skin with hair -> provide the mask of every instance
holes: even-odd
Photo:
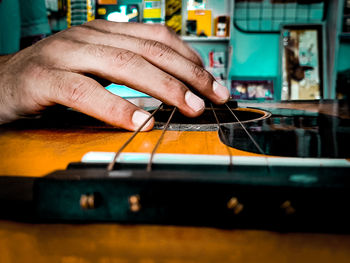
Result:
[[[227,101],[229,97],[229,93],[227,89],[216,82],[213,77],[204,69],[200,58],[193,50],[165,26],[134,23],[117,23],[100,20],[96,20],[80,26],[73,27],[45,39],[17,53],[0,57],[0,123],[10,122],[24,116],[39,113],[47,107],[57,104],[61,104],[70,107],[118,127],[129,130],[135,130],[150,114],[108,91],[94,79],[88,76],[93,75],[119,84],[126,85],[161,100],[167,104],[175,106],[186,116],[193,117],[200,115],[204,109],[204,103],[202,99],[190,91],[188,87],[192,88],[215,103],[221,104]],[[154,121],[153,119],[145,126],[144,131],[152,129]]]

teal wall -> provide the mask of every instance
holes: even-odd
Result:
[[[272,78],[274,81],[274,96],[276,100],[280,100],[281,88],[280,89],[281,83],[279,76],[280,58],[280,34],[261,34],[244,33],[233,27],[231,34],[230,44],[232,47],[232,51],[231,66],[228,79],[239,78]]]
[[[350,70],[350,43],[341,43],[340,45],[338,59],[338,68],[337,66],[338,71]]]
[[[279,61],[279,34],[251,34],[243,33],[234,28],[232,34],[230,42],[233,48],[232,59],[232,64],[230,72],[230,76],[234,76],[238,77],[247,76],[274,77],[278,77]]]
[[[8,54],[16,52],[19,50],[19,41],[21,33],[20,10],[18,1],[10,0],[1,1],[0,6],[0,55],[4,54]]]

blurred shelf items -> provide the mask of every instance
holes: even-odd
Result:
[[[97,2],[97,9],[96,18],[103,19],[110,21],[119,22],[140,22],[140,10],[139,5],[136,4],[118,5],[116,0],[110,1],[112,0],[106,1],[101,0]]]
[[[181,0],[45,0],[53,34],[68,27],[85,23],[94,19],[103,19],[116,22],[138,22],[163,24],[171,28],[185,41],[195,49],[202,58],[206,69],[220,82],[228,87],[233,97],[246,100],[280,100],[329,99],[349,97],[350,55],[350,0]],[[113,92],[119,90],[113,86]]]

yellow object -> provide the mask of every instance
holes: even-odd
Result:
[[[182,5],[182,1],[180,0],[167,0],[166,3],[166,16],[171,16],[173,15],[181,9]]]
[[[189,10],[188,13],[188,20],[196,20],[197,22],[197,35],[199,35],[202,33],[203,33],[207,36],[212,36],[212,14],[211,10]]]
[[[92,0],[86,0],[87,10],[87,21],[91,21],[95,19],[95,13],[94,15],[95,8],[94,10]]]
[[[166,16],[166,25],[171,28],[178,34],[182,33],[181,32],[182,24],[182,17],[181,13],[182,5],[182,1],[180,0],[166,0],[166,6],[165,10]]]
[[[143,18],[148,19],[162,19],[161,0],[144,0],[144,9]]]
[[[166,25],[171,28],[176,32],[177,32],[181,31],[181,27],[182,17],[181,15],[175,15],[171,17],[171,19],[166,22]]]
[[[97,13],[98,11],[98,15],[105,15],[107,11],[105,8],[98,8]]]
[[[75,25],[79,24],[83,24],[85,22],[91,21],[95,19],[95,4],[94,0],[84,0],[87,2],[79,2],[72,0],[67,0],[67,24],[68,28]],[[75,15],[78,14],[83,17],[86,13],[86,18],[80,19],[79,20],[75,19],[74,18],[74,14]]]

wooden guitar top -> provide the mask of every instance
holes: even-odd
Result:
[[[118,150],[121,146],[130,136],[132,132],[120,131],[72,130],[11,130],[1,131],[0,136],[0,175],[7,175],[34,176],[41,176],[58,169],[65,169],[70,162],[76,162],[80,161],[84,154],[90,151],[96,151],[113,152]],[[220,140],[216,131],[167,131],[157,153],[207,154],[222,155],[227,155],[227,150],[225,146]],[[160,130],[154,130],[149,132],[143,132],[136,136],[134,140],[125,150],[125,152],[143,152],[147,153],[151,152],[161,132]],[[232,149],[232,153],[236,155],[250,155],[254,156],[255,154],[242,151],[236,149]]]
[[[0,126],[0,175],[35,176],[43,176],[46,174],[58,169],[65,169],[68,164],[72,162],[79,162],[85,153],[92,151],[114,152],[118,150],[127,139],[131,136],[131,132],[108,128],[110,129],[91,127],[73,127],[65,126],[47,127],[43,126],[39,127],[27,127],[22,125],[20,128],[11,126],[9,127],[5,126]],[[228,155],[226,146],[220,140],[217,131],[167,131],[157,153],[205,154],[212,155]],[[251,103],[246,106],[261,107],[270,107],[287,108],[305,110],[312,112],[324,112],[330,115],[337,116],[348,117],[348,112],[339,107],[337,103],[327,103],[323,104],[311,103],[279,103],[259,103],[253,104]],[[152,150],[161,133],[161,130],[151,130],[153,131],[140,133],[123,152],[129,152],[150,153]],[[231,148],[232,155],[239,156],[260,156],[256,154]]]

